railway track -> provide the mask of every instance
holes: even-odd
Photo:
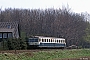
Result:
[[[44,51],[48,51],[57,50],[55,51],[59,50],[63,50],[61,49],[32,49],[28,50],[6,50],[0,51],[0,53],[17,53],[30,52],[35,52]]]

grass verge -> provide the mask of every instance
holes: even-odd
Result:
[[[29,53],[25,52],[19,54],[5,53],[2,54],[1,52],[0,56],[0,60],[49,60],[62,59],[73,58],[77,58],[90,56],[90,49],[74,49],[70,50],[56,50],[46,51],[32,52],[27,52]]]

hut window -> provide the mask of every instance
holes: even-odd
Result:
[[[11,28],[11,25],[7,25],[7,28]]]
[[[2,33],[0,33],[0,38],[2,38]]]
[[[8,33],[8,38],[12,38],[12,33]]]
[[[3,33],[3,38],[7,38],[7,33]]]

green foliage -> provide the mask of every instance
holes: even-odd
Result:
[[[1,43],[0,41],[0,46],[1,44],[0,49],[1,50],[16,50],[27,49],[27,45],[25,41],[20,38],[16,38],[14,39],[3,39]]]
[[[90,25],[89,22],[85,31],[86,35],[85,33],[84,39],[85,41],[90,43]]]
[[[22,46],[21,50],[22,49],[27,49],[27,44],[26,33],[25,32],[21,32],[21,36],[20,40],[21,42],[20,43]]]
[[[25,32],[21,32],[21,38],[8,39],[8,48],[11,50],[16,50],[27,49],[26,38],[25,40],[26,37]]]
[[[0,50],[8,50],[8,46],[7,39],[2,39],[2,41],[0,43]]]
[[[12,39],[12,44],[11,44],[14,50],[16,50],[19,49],[17,50],[26,49],[27,46],[25,41],[20,38],[16,39],[18,38],[14,39]]]
[[[24,32],[21,33],[21,38],[15,38],[3,39],[2,40],[0,43],[0,50],[16,50],[27,49],[27,45],[26,36]]]
[[[25,40],[26,36],[26,33],[21,31],[21,35],[20,33],[22,39]]]

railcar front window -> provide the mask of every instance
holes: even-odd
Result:
[[[42,39],[39,39],[39,43],[41,40]]]

